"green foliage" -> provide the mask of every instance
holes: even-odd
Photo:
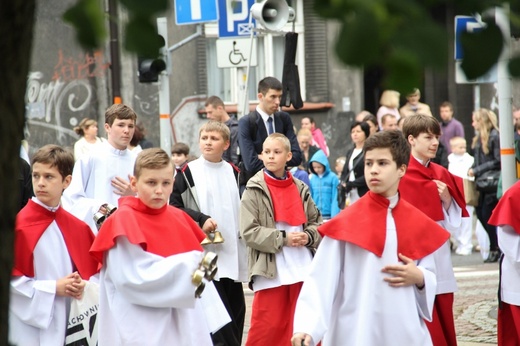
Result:
[[[501,30],[497,26],[494,22],[488,21],[486,27],[480,31],[472,33],[463,32],[461,35],[461,42],[464,53],[464,57],[461,66],[465,74],[468,79],[474,79],[483,75],[491,69],[496,63],[502,51],[504,42]]]
[[[441,68],[445,66],[448,49],[448,38],[444,27],[431,18],[429,6],[422,2],[411,0],[315,0],[314,5],[316,12],[324,17],[338,20],[342,26],[336,44],[336,51],[339,58],[348,65],[360,67],[381,67],[385,72],[384,83],[386,87],[398,90],[405,93],[422,82],[424,67]]]
[[[77,38],[80,44],[86,48],[91,49],[99,47],[103,44],[107,33],[106,33],[104,21],[105,17],[97,0],[79,0],[75,5],[67,10],[63,16],[63,19],[75,27],[77,32]]]

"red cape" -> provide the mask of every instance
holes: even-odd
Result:
[[[274,215],[275,222],[285,222],[293,226],[303,225],[307,220],[300,194],[296,185],[290,172],[287,172],[287,178],[282,180],[273,178],[264,172],[264,178],[270,194],[273,205]]]
[[[82,278],[87,280],[97,272],[97,262],[89,255],[89,249],[94,240],[94,235],[87,225],[60,207],[54,212],[50,211],[42,206],[30,200],[27,204],[18,214],[16,219],[15,238],[15,252],[14,265],[12,273],[13,276],[21,276],[34,277],[34,256],[33,251],[41,236],[53,221],[55,220],[62,234],[70,256],[74,266]]]
[[[502,197],[493,211],[492,215],[487,223],[497,226],[506,225],[510,225],[514,229],[516,233],[520,234],[520,214],[519,210],[520,204],[520,181],[518,181],[506,191]]]
[[[459,177],[452,175],[448,170],[441,166],[431,162],[426,168],[411,155],[406,173],[399,183],[399,192],[401,197],[427,215],[435,221],[440,221],[444,219],[442,203],[437,188],[437,186],[433,180],[439,180],[447,184],[450,194],[462,211],[462,217],[468,217],[463,189],[463,180]]]
[[[203,251],[200,242],[205,238],[205,234],[195,222],[184,212],[167,204],[159,209],[153,209],[148,207],[135,197],[120,197],[119,202],[119,207],[104,223],[99,232],[90,251],[99,263],[103,264],[103,254],[114,246],[118,236],[125,236],[132,244],[139,245],[146,251],[161,256],[165,257],[194,250]]]
[[[382,196],[369,191],[367,194],[326,223],[319,227],[320,233],[335,239],[354,244],[381,257],[383,252],[386,238],[386,222],[389,200]],[[391,212],[395,221],[398,245],[398,252],[414,260],[422,258],[432,253],[443,245],[449,238],[449,233],[417,209],[401,198]]]

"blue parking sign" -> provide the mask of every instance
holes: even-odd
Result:
[[[455,60],[463,60],[463,51],[462,46],[460,41],[460,37],[462,32],[475,32],[483,29],[484,24],[480,22],[475,18],[470,16],[455,16],[455,47],[454,51],[455,55]]]
[[[183,25],[218,21],[219,17],[218,15],[217,0],[174,0],[175,8],[176,25]]]
[[[252,28],[249,27],[250,8],[255,2],[255,0],[219,0],[219,10],[220,16],[218,24],[219,24],[219,37],[231,37],[250,36]],[[254,28],[256,20],[252,20],[252,25]]]

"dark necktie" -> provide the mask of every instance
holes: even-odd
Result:
[[[267,119],[268,123],[268,132],[269,136],[270,134],[274,133],[273,123],[273,119],[274,118],[270,117]]]

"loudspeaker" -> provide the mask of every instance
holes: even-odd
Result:
[[[288,6],[286,0],[265,0],[261,2],[253,4],[251,8],[251,14],[265,29],[273,31],[278,31],[282,29],[288,21],[294,20],[295,16],[294,10]]]

